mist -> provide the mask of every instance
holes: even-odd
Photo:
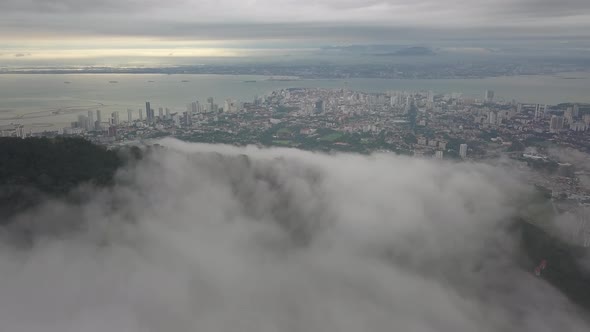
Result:
[[[583,174],[579,174],[578,177],[580,181],[583,186],[590,186],[590,157],[585,153],[581,151],[571,148],[551,148],[548,152],[550,156],[562,162],[569,163],[573,164],[577,170],[586,172]]]
[[[327,155],[297,150],[182,143],[167,138],[141,161],[118,171],[114,187],[102,189],[85,186],[78,189],[76,202],[51,200],[36,209],[15,217],[12,227],[1,230],[0,241],[0,330],[13,332],[116,331],[258,331],[588,331],[589,323],[566,297],[523,267],[528,261],[520,251],[517,235],[508,231],[511,216],[517,212],[520,199],[530,191],[508,167],[469,163],[454,163],[381,154],[366,156],[346,154]],[[31,234],[30,246],[15,245],[21,233]]]

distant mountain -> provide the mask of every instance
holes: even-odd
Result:
[[[350,45],[346,46],[328,46],[321,49],[322,51],[327,52],[343,54],[372,55],[394,56],[417,55],[436,55],[436,53],[430,48],[422,46],[400,45]]]
[[[434,50],[428,47],[422,46],[398,45],[349,45],[347,46],[328,46],[321,48],[321,51],[328,54],[347,55],[382,56],[433,56],[438,54]]]
[[[429,48],[425,47],[407,47],[409,48],[405,48],[395,51],[396,52],[382,53],[377,53],[373,55],[377,56],[433,56],[437,54],[434,51]]]

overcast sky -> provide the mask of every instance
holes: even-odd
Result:
[[[23,61],[31,57],[64,58],[132,55],[139,56],[161,56],[177,49],[179,54],[190,56],[235,56],[247,49],[259,47],[296,48],[315,47],[319,45],[369,43],[405,43],[424,44],[438,40],[474,39],[478,40],[520,38],[561,38],[588,37],[590,29],[590,1],[586,0],[446,0],[209,0],[1,0],[0,6],[0,49],[3,58],[18,56]]]

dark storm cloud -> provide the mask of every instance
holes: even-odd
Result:
[[[505,230],[505,221],[516,211],[518,198],[527,192],[509,169],[469,163],[455,164],[380,154],[365,156],[343,154],[330,156],[296,150],[244,148],[183,143],[169,139],[162,142],[168,149],[157,150],[135,166],[120,171],[113,190],[80,189],[86,199],[79,204],[52,201],[37,210],[18,217],[17,222],[34,237],[30,248],[16,248],[8,242],[11,232],[0,232],[0,322],[6,331],[48,332],[79,331],[207,331],[211,332],[324,331],[450,331],[587,331],[588,325],[564,296],[516,264],[519,253],[518,239]]]

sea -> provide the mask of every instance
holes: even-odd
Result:
[[[471,79],[319,79],[279,80],[264,76],[224,75],[109,74],[0,74],[0,125],[21,124],[32,131],[56,130],[68,126],[77,119],[78,114],[86,114],[90,111],[101,110],[103,119],[109,118],[112,112],[119,112],[122,120],[127,120],[127,109],[132,109],[134,118],[139,116],[138,108],[144,109],[148,100],[156,111],[159,107],[168,108],[173,112],[184,111],[188,103],[197,100],[204,102],[211,96],[220,105],[229,98],[244,102],[251,101],[257,96],[263,96],[276,89],[301,87],[306,88],[344,88],[367,92],[385,92],[393,90],[408,91],[433,91],[439,94],[457,92],[469,97],[482,98],[486,90],[493,90],[498,100],[555,105],[566,102],[590,103],[590,73],[563,73],[551,75],[517,76]]]

